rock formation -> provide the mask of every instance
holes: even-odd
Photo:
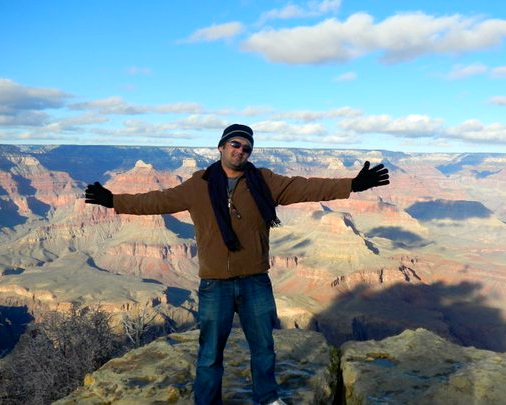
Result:
[[[193,384],[195,377],[195,367],[198,344],[198,330],[161,338],[143,347],[129,352],[121,358],[113,359],[93,373],[85,377],[84,386],[65,398],[54,403],[54,405],[83,404],[153,405],[162,403],[185,404],[193,404]],[[276,373],[281,395],[290,404],[317,404],[326,405],[331,404],[335,394],[337,361],[336,353],[326,342],[323,336],[315,332],[295,330],[276,330],[274,336],[277,358]],[[252,384],[248,346],[242,331],[234,328],[228,340],[224,355],[225,370],[223,384],[223,399],[225,404],[252,404]]]
[[[506,396],[506,354],[456,345],[425,329],[407,330],[400,334],[383,340],[350,341],[342,345],[339,352],[328,345],[320,333],[296,330],[276,330],[274,335],[277,358],[276,374],[282,398],[289,404],[322,404],[340,403],[350,405],[371,405],[381,403],[433,405],[450,405],[473,404],[502,405]],[[193,403],[193,386],[198,339],[198,330],[189,332],[172,334],[110,361],[93,373],[86,376],[82,386],[65,398],[58,401],[54,405],[95,404],[127,405],[168,403],[189,405]],[[223,383],[224,404],[252,404],[249,353],[245,339],[240,329],[233,329],[225,351],[225,371]]]
[[[379,341],[347,342],[341,348],[340,366],[342,373],[344,403],[348,405],[359,405],[387,403],[392,404],[435,405],[458,405],[465,404],[502,405],[506,396],[506,354],[455,345],[424,329],[405,330],[402,334]]]

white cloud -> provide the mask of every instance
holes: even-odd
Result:
[[[292,141],[299,140],[303,137],[328,134],[325,126],[321,124],[291,124],[284,121],[274,120],[264,121],[256,122],[254,125],[255,132],[268,133],[273,135],[269,135],[269,140],[273,139],[280,140],[288,140]]]
[[[443,126],[443,120],[434,119],[424,116],[410,116],[394,119],[386,115],[372,116],[362,117],[356,120],[340,123],[343,130],[348,131],[352,134],[362,133],[363,134],[382,133],[402,137],[406,139],[412,139],[429,137],[433,138],[434,145],[451,140],[459,140],[464,142],[477,143],[493,143],[506,144],[506,125],[500,123],[484,124],[477,119],[468,120],[457,126],[448,128]]]
[[[450,128],[446,131],[446,136],[450,138],[454,138],[470,142],[479,143],[499,143],[506,144],[506,125],[499,123],[494,123],[486,125],[475,119],[471,119],[464,122],[458,126]]]
[[[268,20],[277,19],[286,19],[299,18],[305,16],[306,12],[303,8],[297,5],[292,4],[288,4],[288,5],[280,9],[276,9],[270,10],[262,14],[260,18],[261,22],[264,22]]]
[[[107,118],[101,115],[92,113],[87,113],[85,114],[61,118],[56,118],[47,116],[43,122],[37,122],[36,125],[31,125],[37,128],[24,133],[29,138],[38,139],[40,140],[45,139],[52,140],[55,134],[66,135],[74,133],[82,133],[85,131],[83,127],[95,124],[102,124],[109,121]],[[29,126],[25,121],[22,126]],[[53,119],[51,122],[50,118]]]
[[[284,142],[290,144],[294,142],[301,142],[313,144],[318,146],[325,145],[334,145],[350,144],[359,142],[357,135],[344,132],[336,133],[331,132],[326,126],[320,123],[293,124],[282,120],[277,120],[276,119],[257,122],[252,125],[255,131],[257,139],[268,142]]]
[[[352,107],[346,106],[339,108],[330,110],[327,112],[327,116],[330,117],[354,117],[363,115],[363,111]]]
[[[63,108],[67,99],[71,97],[69,94],[56,89],[27,87],[8,79],[0,78],[0,126],[35,126],[44,125],[47,121],[49,117],[47,113],[41,110],[57,109]]]
[[[376,24],[371,15],[364,13],[353,14],[346,20],[328,19],[315,25],[281,29],[265,29],[250,36],[242,45],[243,50],[259,53],[272,62],[292,64],[315,64],[335,62],[345,62],[367,54],[379,52],[382,60],[388,63],[397,63],[414,59],[424,55],[439,53],[444,54],[459,54],[488,48],[501,43],[506,35],[506,20],[492,19],[482,21],[476,18],[468,18],[458,15],[443,17],[435,17],[420,12],[400,14],[390,17]]]
[[[187,113],[194,114],[203,112],[204,108],[200,104],[194,103],[182,102],[178,102],[180,103],[176,103],[161,105],[154,108],[153,107],[153,111],[160,113]]]
[[[137,119],[131,119],[123,121],[123,126],[118,128],[106,127],[95,128],[92,133],[105,139],[109,142],[118,144],[118,138],[123,143],[131,143],[136,144],[145,142],[150,143],[153,141],[159,143],[161,138],[164,143],[171,143],[171,140],[178,139],[190,139],[195,138],[194,134],[180,130],[177,124],[170,122],[155,123]]]
[[[405,117],[397,118],[393,118],[388,115],[375,115],[344,119],[339,124],[341,129],[354,133],[381,133],[404,137],[430,137],[438,135],[442,130],[443,120],[439,119],[434,119],[424,115],[417,115],[413,114]]]
[[[110,121],[102,115],[94,113],[84,113],[86,114],[76,115],[77,116],[66,117],[56,121],[48,126],[52,129],[59,132],[68,131],[79,131],[80,127],[85,126],[97,124],[101,124]]]
[[[277,30],[271,29],[263,30],[251,36],[241,44],[243,50],[257,52],[261,54],[270,61],[291,64],[314,64],[335,61],[345,62],[356,57],[360,56],[356,49],[350,47],[340,39],[342,28],[337,25],[335,20],[331,19],[320,23],[312,27],[298,27],[294,28]]]
[[[323,118],[324,114],[323,112],[313,111],[290,111],[288,112],[283,112],[274,114],[272,118],[276,120],[277,119],[289,119],[308,122],[320,120]]]
[[[229,124],[224,120],[213,115],[204,115],[194,114],[179,120],[175,123],[178,128],[185,129],[198,130],[217,129],[222,130]]]
[[[322,1],[311,1],[307,2],[302,6],[291,3],[282,8],[269,10],[261,15],[260,22],[263,23],[269,20],[280,19],[290,19],[299,18],[320,16],[328,13],[337,12],[341,4],[341,0],[324,0]]]
[[[49,115],[43,112],[38,111],[20,110],[18,111],[11,111],[7,113],[0,113],[0,126],[38,126],[45,125],[49,118]]]
[[[162,123],[155,123],[137,119],[124,120],[122,127],[118,128],[105,127],[94,129],[93,133],[102,137],[107,137],[108,142],[114,142],[120,139],[125,143],[137,143],[141,140],[157,140],[162,139],[166,142],[170,143],[171,139],[190,139],[193,137],[191,134],[179,131],[177,126],[174,122]]]
[[[122,132],[126,134],[137,136],[143,136],[141,137],[149,136],[156,137],[168,135],[172,130],[176,129],[175,125],[171,123],[156,123],[148,122],[144,120],[137,120],[131,119],[124,121],[124,128]]]
[[[16,133],[15,136],[7,136],[7,140],[11,141],[14,139],[21,141],[26,144],[33,143],[37,143],[48,144],[46,143],[62,144],[69,143],[74,144],[78,144],[80,140],[78,136],[74,135],[67,136],[63,137],[60,133],[51,133],[36,131],[37,132],[27,131],[20,133]],[[3,135],[0,135],[0,139],[4,138]]]
[[[259,106],[249,106],[238,112],[239,115],[243,115],[249,117],[268,114],[273,112],[273,110],[271,107]]]
[[[506,66],[502,66],[494,68],[493,68],[491,72],[492,73],[492,77],[497,78],[506,78]]]
[[[274,111],[272,107],[264,106],[247,106],[240,110],[233,108],[228,107],[216,109],[209,110],[206,112],[221,116],[227,116],[250,117],[262,115],[270,114]]]
[[[164,114],[191,114],[202,113],[204,109],[199,103],[182,102],[152,106],[137,105],[125,102],[121,97],[114,96],[108,98],[73,104],[69,105],[69,108],[75,110],[85,110],[96,111],[101,114],[122,115],[136,115],[150,113],[150,112]]]
[[[273,114],[273,119],[290,119],[309,122],[314,121],[331,118],[344,117],[354,117],[362,115],[362,111],[349,107],[343,107],[325,111],[296,111],[282,112]]]
[[[230,39],[238,35],[243,32],[244,26],[239,22],[229,22],[231,23],[218,24],[214,24],[209,27],[203,28],[196,31],[185,40],[180,42],[188,42],[192,43],[199,42],[211,42],[219,40]]]
[[[506,106],[506,96],[494,96],[496,97],[492,97],[490,100],[491,103],[497,105]]]
[[[146,107],[142,106],[138,106],[131,104],[125,102],[121,97],[114,96],[103,99],[91,101],[89,102],[77,103],[69,105],[69,108],[75,110],[93,110],[97,111],[102,114],[110,114],[129,115],[144,114],[150,110]]]
[[[55,140],[66,142],[78,135],[86,136],[92,133],[110,142],[129,142],[138,143],[162,140],[170,143],[170,139],[196,139],[210,133],[216,138],[226,126],[244,117],[257,117],[258,121],[251,124],[261,141],[287,143],[299,142],[334,145],[360,142],[360,137],[371,134],[387,134],[398,138],[426,140],[429,136],[432,143],[458,141],[470,143],[506,144],[506,125],[500,122],[485,124],[476,119],[468,120],[455,127],[446,127],[442,119],[416,114],[399,117],[387,115],[366,115],[360,110],[347,106],[325,110],[307,110],[275,111],[272,107],[260,106],[248,106],[240,110],[235,109],[209,110],[197,103],[185,102],[147,106],[132,104],[119,97],[112,97],[81,103],[66,105],[69,95],[59,90],[31,88],[6,79],[0,79],[0,126],[5,127],[0,139],[23,141],[51,142]],[[486,73],[501,74],[505,67],[490,68],[480,64],[456,67],[452,72],[454,78]],[[118,122],[110,121],[108,115],[132,116],[149,113],[164,114],[160,116],[165,122],[157,122],[134,119],[127,119],[117,127]],[[506,96],[498,95],[489,99],[490,103],[499,106],[506,106]],[[80,111],[69,116],[58,116],[58,109]],[[180,119],[166,119],[174,114]]]
[[[472,65],[464,66],[458,66],[454,67],[452,71],[449,73],[448,78],[451,80],[463,79],[463,78],[475,75],[486,74],[489,68],[483,64],[477,63]]]
[[[338,76],[333,80],[338,81],[352,81],[357,79],[357,74],[354,72],[347,72]]]
[[[324,0],[319,2],[317,1],[313,1],[309,2],[310,6],[310,9],[313,9],[319,11],[320,13],[337,12],[339,9],[341,5],[341,0]]]
[[[226,121],[222,120],[211,115],[201,115],[195,114],[176,121],[162,122],[156,123],[149,121],[138,119],[128,119],[123,122],[123,127],[116,129],[108,128],[98,129],[94,131],[95,133],[111,137],[111,139],[125,137],[131,139],[158,139],[162,138],[168,142],[172,139],[191,139],[196,138],[196,134],[203,131],[212,130],[215,136],[217,141],[222,130],[228,125]]]
[[[21,85],[9,79],[0,78],[0,112],[19,110],[39,110],[55,108],[61,108],[64,104],[65,100],[72,96],[57,89],[38,88],[30,87]]]

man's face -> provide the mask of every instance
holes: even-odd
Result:
[[[219,147],[221,154],[221,160],[222,164],[230,169],[234,170],[241,171],[246,163],[251,153],[251,145],[245,139],[239,138],[232,138],[226,142],[223,146]]]

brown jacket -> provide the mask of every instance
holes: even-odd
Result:
[[[233,228],[243,248],[236,252],[230,252],[224,243],[213,211],[208,191],[207,181],[201,178],[205,171],[201,170],[194,173],[192,177],[176,187],[164,190],[132,195],[128,194],[114,194],[114,208],[117,213],[138,215],[167,214],[188,210],[194,223],[198,249],[199,267],[199,277],[206,279],[222,279],[266,272],[269,268],[269,231],[246,185],[245,176],[239,179],[232,196],[233,204],[242,216],[239,220],[236,215],[231,215]],[[349,198],[351,190],[351,178],[336,179],[318,178],[288,177],[276,174],[269,169],[261,168],[261,172],[276,204],[285,205],[299,202],[320,201]]]

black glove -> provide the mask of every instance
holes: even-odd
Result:
[[[109,208],[113,208],[113,196],[112,192],[102,186],[99,182],[96,182],[92,185],[88,185],[85,191],[85,203],[96,204],[101,205]]]
[[[388,169],[383,166],[385,165],[380,164],[370,169],[370,162],[366,161],[363,167],[358,174],[352,181],[352,192],[358,192],[363,191],[373,187],[388,185],[390,183],[388,179],[389,179]]]

